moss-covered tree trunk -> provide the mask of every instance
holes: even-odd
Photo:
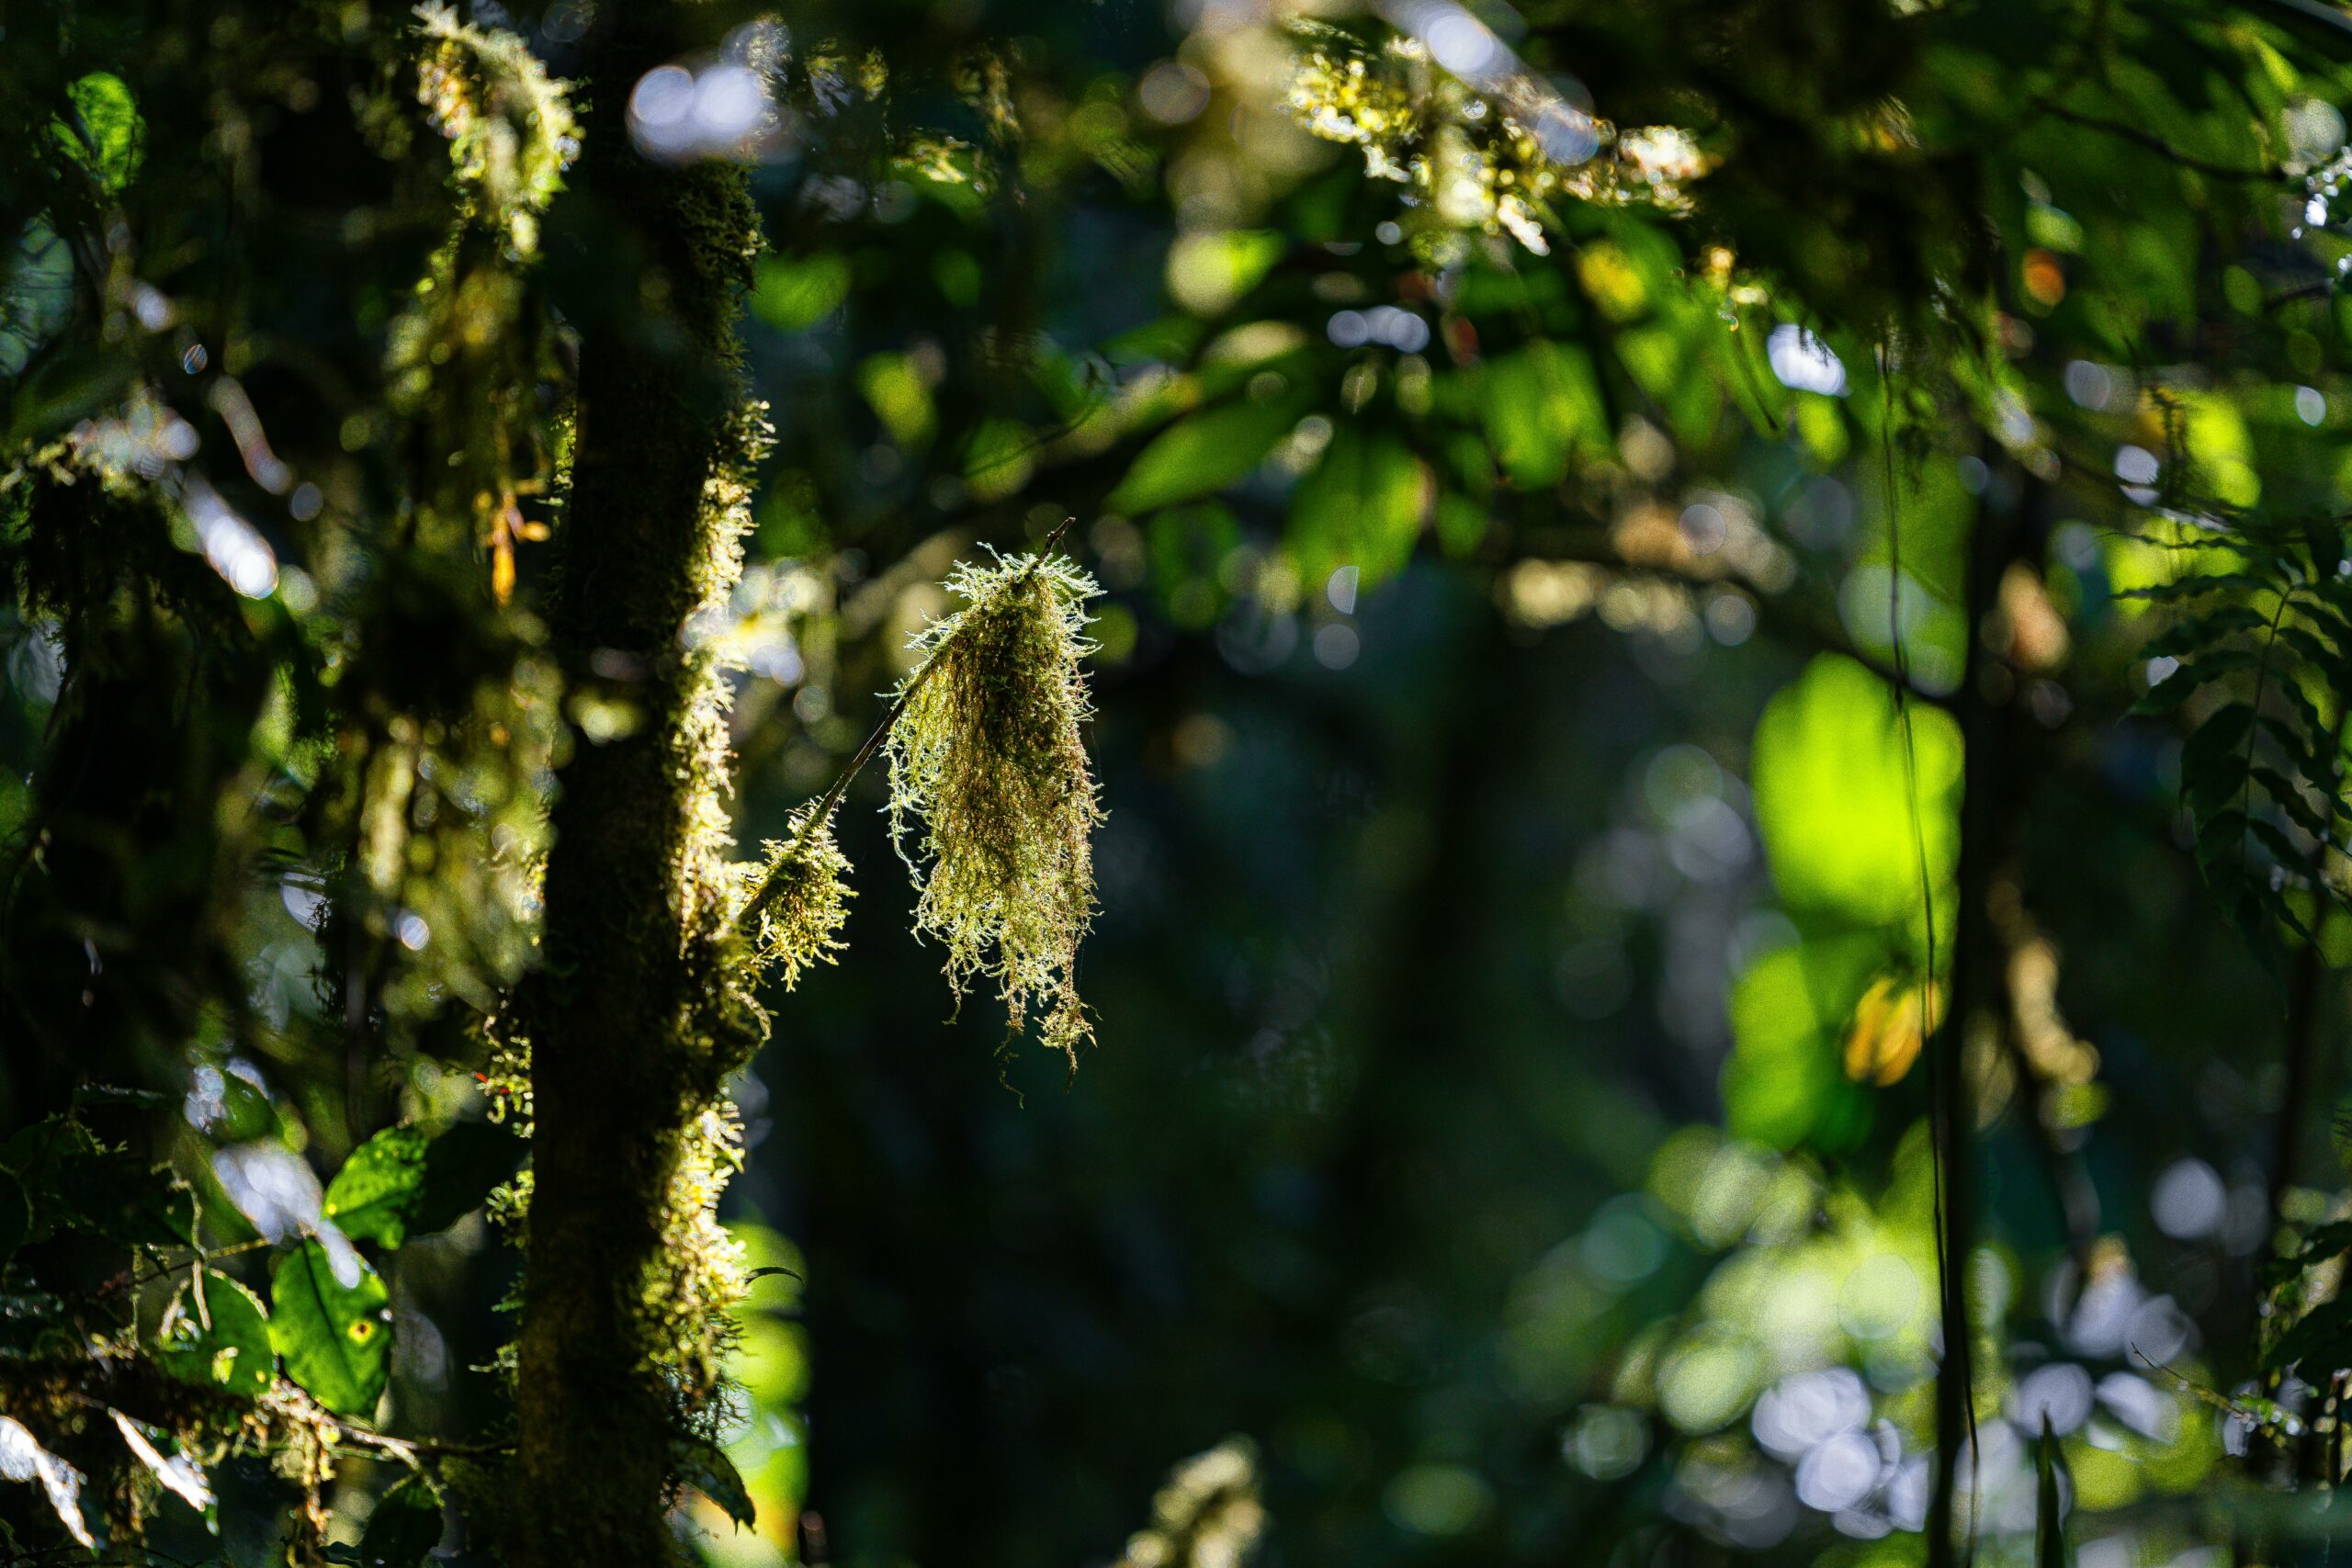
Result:
[[[569,508],[561,522],[552,628],[576,693],[621,723],[592,727],[561,773],[545,889],[544,968],[519,1015],[531,1041],[536,1126],[519,1359],[519,1482],[512,1558],[524,1568],[646,1568],[673,1554],[662,1511],[680,1415],[679,1303],[664,1290],[676,1269],[678,1182],[726,1071],[741,1058],[713,987],[724,918],[725,721],[720,679],[687,635],[695,609],[729,590],[737,571],[741,487],[754,421],[745,402],[734,321],[757,229],[741,170],[720,164],[658,166],[632,149],[624,115],[631,85],[670,54],[668,6],[614,6],[582,94],[589,107],[560,259],[580,338],[578,429]]]

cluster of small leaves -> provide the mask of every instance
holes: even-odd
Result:
[[[2338,1292],[2303,1311],[2269,1342],[2262,1361],[2267,1370],[2282,1372],[2301,1367],[2304,1382],[2319,1383],[2325,1373],[2352,1366],[2352,1300]],[[2330,1264],[2352,1248],[2352,1221],[2335,1221],[2314,1226],[2293,1250],[2267,1259],[2261,1266],[2261,1283],[2273,1292],[2291,1292],[2300,1296],[2309,1286],[2312,1271]]]
[[[1236,1437],[1175,1465],[1153,1499],[1151,1526],[1131,1537],[1115,1568],[1211,1568],[1245,1562],[1252,1557],[1266,1527],[1266,1514],[1260,1497],[1257,1450],[1248,1438]]]
[[[1091,832],[1102,817],[1080,731],[1091,709],[1080,662],[1088,652],[1086,603],[1102,592],[1091,578],[1064,558],[1023,555],[985,565],[961,564],[946,585],[967,606],[927,626],[912,641],[923,660],[899,689],[902,710],[888,739],[891,832],[919,887],[915,929],[945,945],[947,977],[959,997],[978,976],[993,979],[1016,1030],[1039,1008],[1044,1043],[1071,1056],[1092,1033],[1074,982],[1078,950],[1094,912]]]
[[[1466,231],[1510,235],[1531,253],[1548,255],[1555,205],[1562,197],[1606,207],[1640,203],[1677,214],[1689,209],[1688,186],[1706,173],[1710,164],[1687,134],[1669,126],[1623,131],[1567,104],[1528,79],[1498,72],[1493,93],[1483,93],[1435,63],[1420,39],[1390,34],[1375,51],[1349,31],[1324,24],[1300,25],[1299,54],[1286,102],[1292,113],[1316,136],[1361,148],[1369,175],[1408,186],[1407,204],[1437,219],[1437,227],[1418,237],[1438,260],[1447,259],[1446,236]]]
[[[2208,881],[2256,952],[2274,961],[2287,934],[2309,942],[2323,903],[2352,908],[2340,855],[2352,813],[2344,799],[2345,690],[2352,690],[2352,585],[2339,570],[2345,546],[2340,525],[2325,521],[2291,530],[2251,522],[2226,531],[2185,533],[2177,547],[2192,569],[2139,594],[2179,607],[2179,616],[2143,650],[2172,666],[2140,705],[2149,715],[2187,714],[2194,723],[2181,753],[2181,795],[2194,823],[2196,855]]]
[[[79,1109],[23,1128],[0,1147],[0,1276],[7,1304],[0,1359],[0,1478],[39,1483],[65,1532],[85,1547],[134,1542],[164,1493],[209,1516],[217,1506],[208,1470],[237,1451],[286,1452],[311,1495],[302,1514],[315,1527],[324,1517],[317,1494],[333,1478],[334,1451],[349,1440],[363,1445],[390,1375],[393,1324],[387,1281],[354,1243],[388,1254],[413,1235],[446,1228],[470,1212],[520,1161],[521,1142],[487,1123],[458,1123],[436,1136],[411,1125],[386,1129],[355,1150],[320,1196],[317,1212],[282,1232],[263,1296],[222,1265],[267,1241],[208,1247],[187,1184],[95,1135]],[[51,1276],[74,1274],[92,1253],[127,1260],[111,1284],[92,1294],[50,1294]],[[186,1273],[146,1330],[139,1288]],[[437,1502],[433,1532],[412,1551],[368,1560],[413,1566],[439,1539]],[[85,1514],[85,1492],[108,1499],[105,1519]],[[113,1472],[147,1478],[131,1486],[113,1483]]]

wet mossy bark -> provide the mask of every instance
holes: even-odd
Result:
[[[647,1567],[677,1553],[662,1517],[681,1412],[676,1318],[658,1309],[650,1284],[674,1267],[673,1181],[725,1074],[749,1053],[715,986],[724,932],[725,712],[719,674],[688,644],[695,610],[733,584],[742,486],[756,423],[743,389],[735,322],[757,229],[742,171],[721,164],[657,166],[631,148],[624,108],[637,77],[673,54],[669,6],[616,7],[582,93],[590,107],[566,220],[551,247],[568,317],[579,330],[578,430],[569,507],[560,524],[551,628],[576,694],[632,718],[599,743],[583,734],[560,775],[545,890],[544,965],[518,1011],[530,1041],[536,1122],[518,1368],[519,1455],[509,1555],[522,1568]]]

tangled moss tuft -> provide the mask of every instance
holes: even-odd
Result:
[[[764,863],[738,868],[747,874],[748,889],[739,924],[748,939],[747,962],[754,977],[779,970],[784,987],[791,990],[806,968],[818,962],[833,963],[833,953],[846,946],[836,935],[847,918],[847,900],[855,895],[844,885],[851,864],[835,841],[829,810],[821,819],[814,804],[800,807],[790,819],[790,838],[763,842]]]
[[[1059,557],[1020,556],[984,565],[960,563],[946,586],[967,606],[924,627],[911,646],[927,657],[899,690],[899,715],[888,741],[892,836],[920,890],[915,929],[946,946],[946,976],[960,998],[977,975],[993,978],[1017,1031],[1040,1009],[1042,1040],[1072,1058],[1092,1032],[1075,985],[1076,952],[1094,912],[1090,833],[1102,817],[1080,729],[1091,710],[1080,661],[1093,647],[1084,637],[1085,603],[1102,591],[1089,575]],[[916,820],[922,825],[910,852],[907,835]]]
[[[469,26],[446,5],[427,3],[415,10],[426,46],[418,64],[418,97],[434,125],[450,142],[455,180],[480,221],[506,238],[517,257],[528,257],[537,250],[538,217],[561,187],[563,174],[577,155],[581,138],[564,84],[551,79],[520,37],[504,29]]]

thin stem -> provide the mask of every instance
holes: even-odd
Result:
[[[117,1288],[134,1290],[192,1267],[209,1265],[218,1260],[252,1252],[273,1245],[269,1238],[257,1238],[209,1252],[197,1250],[189,1258],[143,1272],[135,1272],[123,1278]]]

